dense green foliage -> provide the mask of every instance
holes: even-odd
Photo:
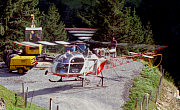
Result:
[[[8,110],[46,110],[46,109],[36,106],[33,104],[32,103],[30,107],[30,103],[27,104],[27,108],[24,107],[24,100],[22,96],[18,95],[17,94],[17,98],[15,98],[15,93],[0,85],[0,98],[3,98],[5,100],[6,108]]]
[[[65,27],[64,23],[61,21],[60,20],[60,16],[58,10],[54,4],[52,4],[49,8],[47,16],[46,14],[45,17],[43,21],[43,26],[42,24],[43,28],[44,36],[43,40],[52,42],[53,41],[67,41],[66,30],[64,29]],[[55,47],[56,49],[56,51],[61,52],[63,52],[64,49],[62,45],[57,46]]]
[[[116,38],[118,42],[131,43],[146,43],[151,44],[153,43],[152,34],[152,30],[150,29],[150,25],[149,25],[146,27],[144,27],[140,19],[136,14],[136,13],[135,9],[131,9],[131,7],[126,7],[125,5],[125,1],[123,0],[96,0],[96,5],[94,6],[89,6],[89,8],[87,8],[88,6],[86,3],[84,7],[82,8],[84,9],[83,11],[79,13],[79,15],[83,21],[91,27],[95,27],[99,29],[94,37],[95,40],[105,41],[109,41],[114,37]]]
[[[41,17],[41,14],[38,8],[35,7],[38,5],[38,0],[16,0],[18,1],[7,0],[5,7],[1,16],[1,22],[3,25],[5,29],[5,32],[3,36],[2,36],[6,42],[9,40],[20,41],[24,40],[24,31],[25,27],[31,26],[30,25],[31,21],[30,18],[30,14],[35,14],[33,15],[37,16],[35,23],[37,27],[38,25],[39,27],[39,21]]]
[[[65,41],[67,40],[66,35],[65,26],[61,20],[60,22],[60,16],[56,7],[53,3],[49,8],[48,13],[49,14],[45,16],[45,20],[42,22],[44,22],[43,25],[44,36],[44,40],[49,41],[61,40]]]
[[[30,15],[33,14],[34,14],[35,18],[35,23],[36,27],[42,27],[43,29],[44,40],[50,41],[61,40],[67,40],[66,33],[64,29],[65,26],[63,22],[60,21],[60,16],[58,10],[57,10],[55,5],[53,5],[50,7],[47,15],[45,15],[43,11],[41,13],[38,7],[39,1],[40,0],[8,0],[6,1],[4,0],[0,2],[0,10],[1,8],[0,15],[0,55],[2,55],[2,51],[3,51],[6,45],[10,47],[13,45],[12,42],[13,41],[24,41],[25,36],[24,35],[25,31],[25,27],[30,27],[31,21]]]
[[[141,109],[139,108],[141,101],[142,103],[143,98],[146,93],[150,94],[150,92],[152,92],[151,97],[150,103],[149,107],[151,107],[148,109],[152,110],[156,108],[155,101],[157,89],[159,85],[160,76],[160,72],[156,68],[152,68],[148,66],[144,68],[141,73],[141,77],[136,77],[134,80],[133,87],[128,91],[130,91],[130,95],[129,96],[130,100],[126,102],[125,107],[124,105],[124,109],[131,110],[135,109],[136,97],[138,100],[138,108]],[[145,107],[144,105],[143,108]]]

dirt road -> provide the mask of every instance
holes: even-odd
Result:
[[[29,103],[32,100],[32,102],[40,106],[47,108],[49,108],[49,99],[52,98],[53,102],[53,110],[55,110],[57,105],[59,105],[60,110],[121,110],[126,100],[128,100],[128,96],[129,94],[128,90],[132,85],[133,81],[131,80],[135,77],[138,76],[141,71],[144,65],[138,62],[133,62],[128,64],[127,64],[111,69],[107,69],[103,70],[104,80],[104,87],[101,87],[97,86],[99,82],[100,79],[95,77],[87,77],[90,81],[89,85],[86,85],[86,87],[81,87],[81,82],[59,82],[53,83],[48,81],[49,78],[54,79],[58,79],[57,77],[47,76],[44,75],[45,70],[40,70],[43,68],[35,68],[29,71],[25,74],[24,75],[20,75],[16,73],[8,73],[8,69],[6,68],[0,69],[0,84],[13,91],[20,93],[22,92],[22,83],[25,83],[25,88],[28,87],[29,91],[28,99]],[[33,92],[34,94],[33,100],[32,97]],[[51,65],[47,65],[45,66],[49,66]]]

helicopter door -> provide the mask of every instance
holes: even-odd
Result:
[[[84,58],[75,58],[71,60],[69,73],[80,73],[81,69],[82,70],[84,63]]]

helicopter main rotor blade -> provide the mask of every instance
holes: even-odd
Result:
[[[13,41],[14,44],[16,44],[28,47],[39,47],[41,45],[31,42],[26,42],[28,41],[21,42]]]
[[[55,41],[55,43],[63,45],[67,45],[71,44],[71,43],[64,41]]]
[[[124,43],[117,43],[116,45],[118,46],[131,47],[139,48],[152,49],[156,51],[162,49],[166,48],[169,46],[162,45],[158,45],[144,44],[138,44]],[[98,44],[109,45],[113,44],[111,42],[107,42],[93,41],[88,41],[87,43]]]
[[[36,47],[34,46],[30,45],[22,43],[22,42],[13,41],[14,44],[17,44],[22,46],[31,47]]]
[[[23,41],[25,42],[21,42],[21,43],[35,47],[39,47],[40,45],[41,44],[32,43],[34,42]]]
[[[38,41],[38,43],[45,45],[49,45],[53,46],[54,45],[58,45],[56,44],[51,42],[43,41]]]

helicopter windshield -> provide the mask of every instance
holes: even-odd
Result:
[[[84,63],[84,58],[82,54],[76,53],[67,53],[63,55],[62,55],[55,60],[54,65],[55,69],[53,70],[57,73],[61,73],[61,74],[65,73],[63,74],[68,73],[80,73],[81,69],[82,70]]]
[[[56,69],[56,73],[68,73],[68,64],[66,64],[58,63]]]

